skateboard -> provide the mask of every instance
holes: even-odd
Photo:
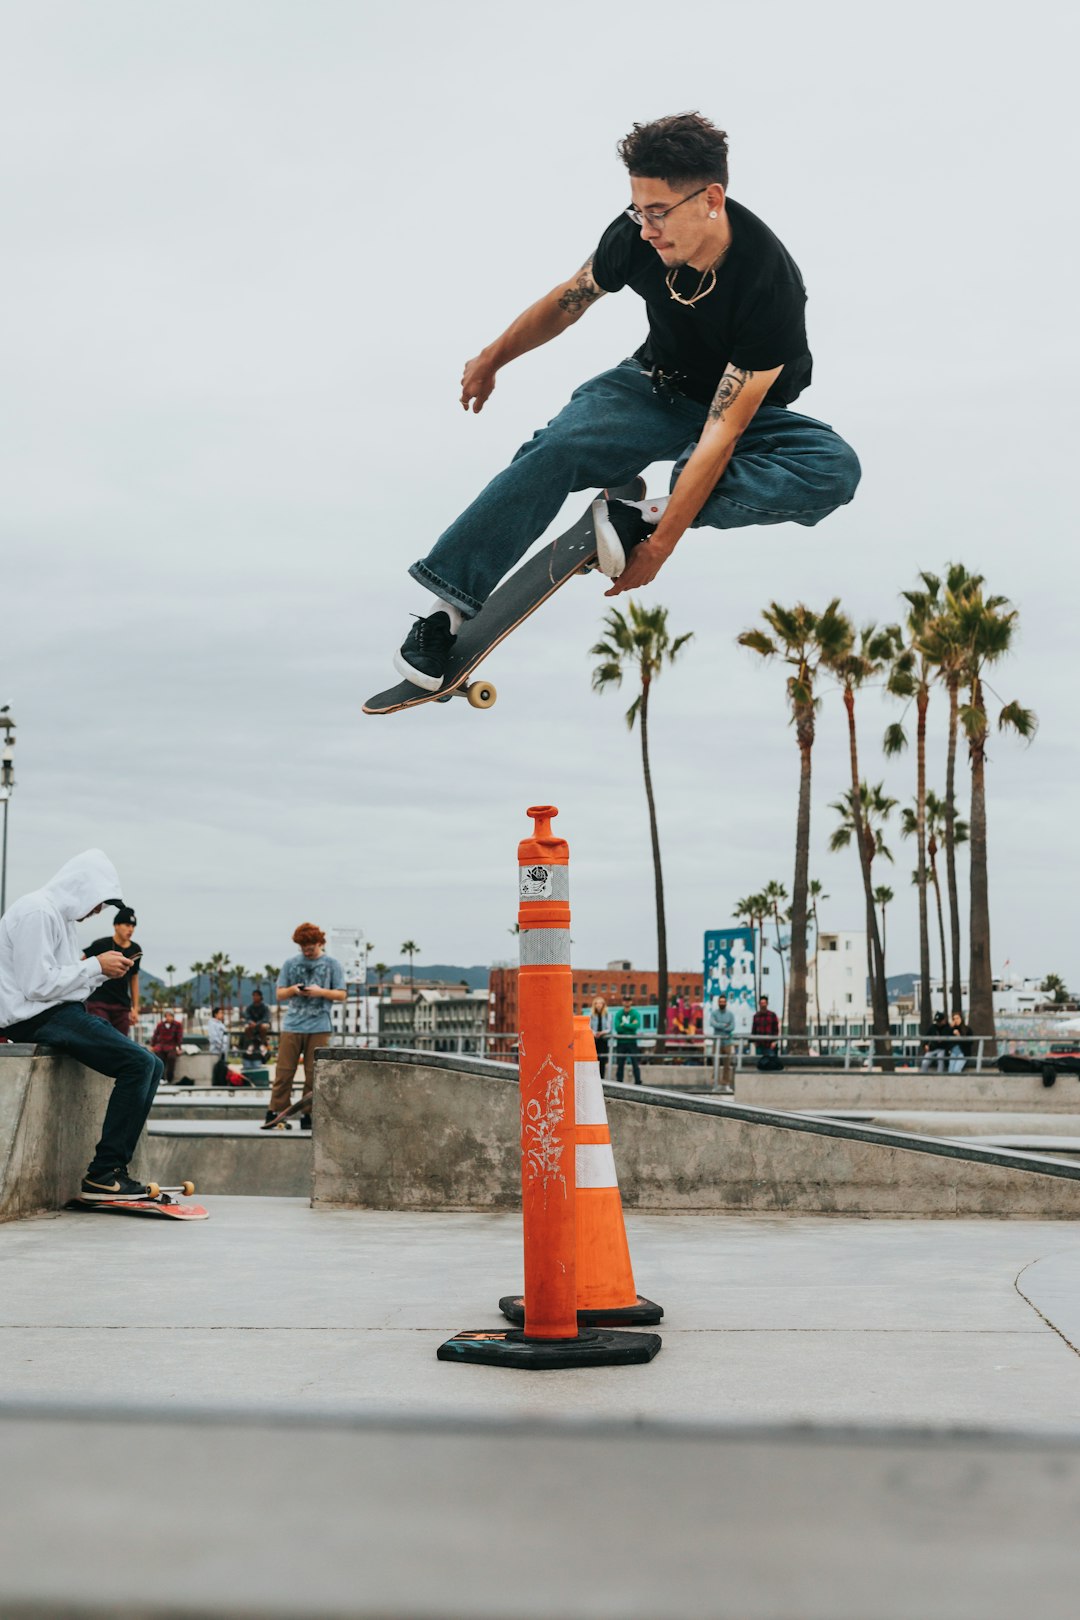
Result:
[[[194,1183],[187,1181],[177,1187],[163,1188],[152,1182],[147,1183],[147,1197],[143,1199],[101,1201],[89,1200],[77,1195],[65,1205],[66,1209],[96,1212],[100,1211],[124,1214],[184,1220],[207,1220],[209,1212],[201,1205],[180,1203],[172,1195],[180,1193],[190,1197],[195,1191]]]
[[[596,547],[591,508],[567,531],[525,561],[494,591],[478,614],[461,626],[442,687],[431,692],[405,680],[369,698],[362,711],[367,714],[387,714],[433,702],[446,702],[456,696],[464,696],[473,708],[488,709],[496,702],[496,687],[488,680],[468,680],[486,656],[572,577],[590,571],[596,564]],[[607,491],[611,496],[629,499],[644,499],[645,481],[639,477]]]
[[[297,1101],[260,1126],[261,1130],[283,1129],[287,1121],[295,1115],[310,1112],[313,1099],[313,1093],[306,1093]]]

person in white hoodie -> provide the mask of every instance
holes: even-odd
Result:
[[[94,848],[72,858],[41,888],[17,900],[0,919],[0,1034],[11,1040],[45,1044],[114,1079],[98,1145],[81,1186],[81,1197],[97,1201],[145,1195],[146,1186],[130,1177],[127,1170],[164,1071],[160,1058],[85,1011],[84,1002],[107,978],[118,978],[130,970],[130,960],[114,949],[83,959],[75,925],[98,913],[104,905],[122,906],[122,889],[116,869],[103,851]]]

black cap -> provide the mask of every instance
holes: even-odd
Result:
[[[133,909],[120,902],[106,902],[118,904],[118,908],[116,916],[113,924],[137,926],[137,918]]]

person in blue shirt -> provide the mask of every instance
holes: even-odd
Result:
[[[330,1003],[346,1001],[344,969],[336,959],[325,954],[325,933],[313,923],[305,922],[294,931],[293,940],[299,947],[299,953],[288,958],[280,970],[276,994],[277,1003],[284,1008],[273,1088],[266,1120],[270,1120],[291,1105],[293,1080],[299,1064],[303,1063],[306,1093],[313,1092],[316,1050],[330,1043],[332,1028]],[[311,1115],[309,1111],[301,1115],[300,1129],[311,1129]]]

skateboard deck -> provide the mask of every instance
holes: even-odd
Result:
[[[163,1189],[152,1183],[147,1184],[149,1195],[143,1199],[96,1201],[77,1196],[69,1201],[64,1207],[69,1210],[114,1212],[122,1214],[184,1220],[208,1219],[209,1212],[201,1205],[179,1203],[172,1195],[176,1193],[192,1194],[195,1190],[193,1182],[186,1182],[179,1187]]]
[[[282,1127],[293,1116],[310,1111],[313,1099],[313,1093],[306,1093],[297,1101],[260,1126],[260,1130],[269,1130]]]
[[[590,507],[570,529],[523,562],[490,596],[479,613],[462,624],[442,687],[433,693],[405,680],[369,698],[362,711],[367,714],[387,714],[433,702],[444,702],[455,696],[464,696],[475,708],[490,708],[498,696],[494,685],[485,679],[469,683],[469,678],[491,651],[571,578],[596,566],[596,547]],[[610,488],[609,495],[631,499],[645,498],[645,484],[640,477]]]

